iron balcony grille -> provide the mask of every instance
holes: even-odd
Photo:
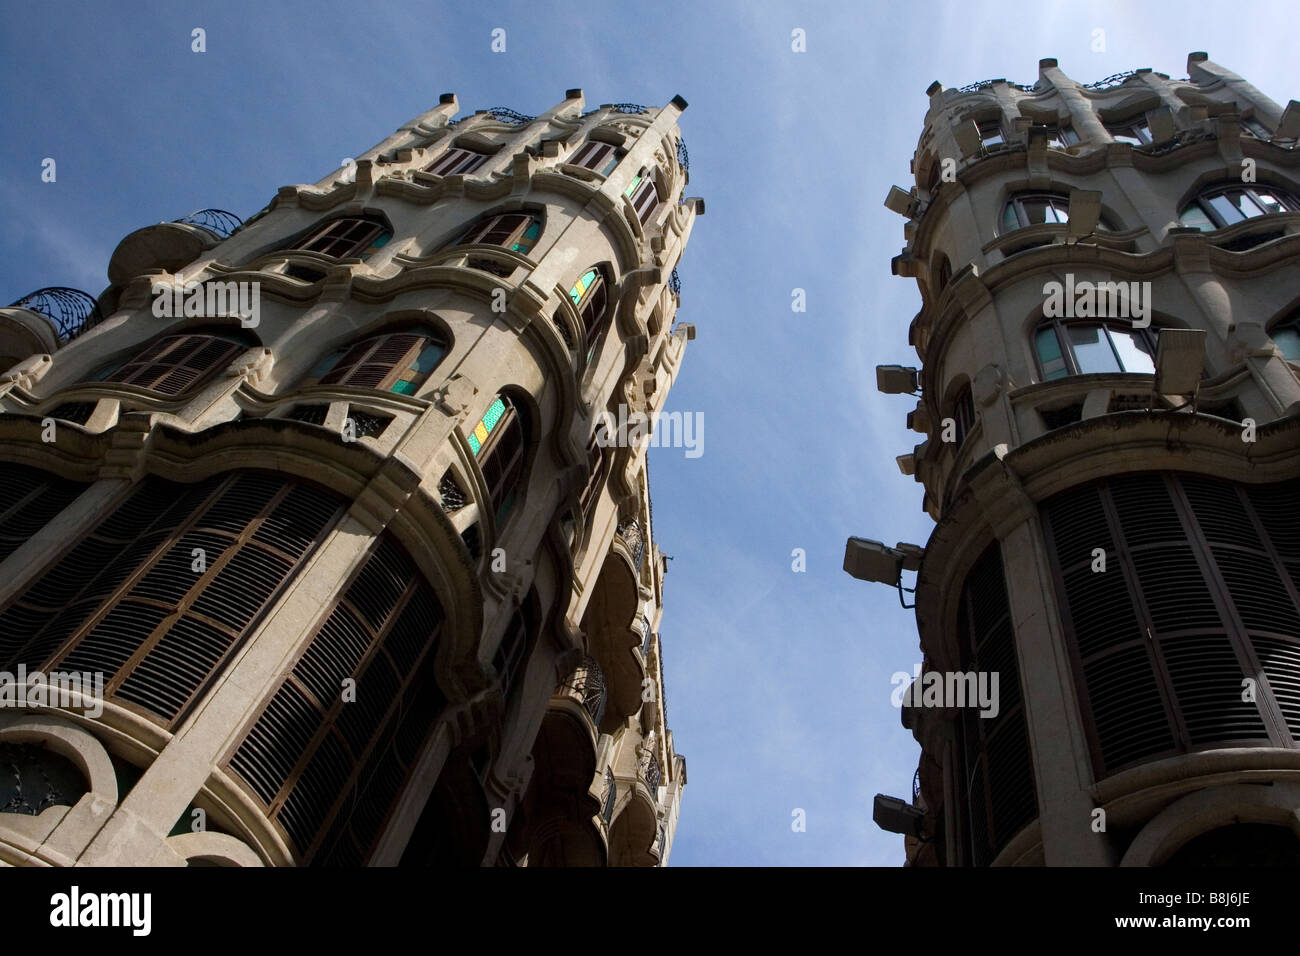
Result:
[[[557,689],[561,692],[567,692],[581,697],[584,708],[588,713],[596,727],[600,727],[607,701],[606,684],[602,669],[598,661],[590,655],[586,655],[583,662]]]
[[[678,270],[674,268],[670,276],[669,283],[669,287],[672,292],[680,297],[681,289],[681,282]]]
[[[618,526],[617,532],[627,548],[632,558],[635,569],[640,572],[644,558],[645,542],[638,519],[633,518]]]
[[[510,125],[524,125],[533,121],[536,117],[518,112],[508,108],[502,107],[490,107],[486,112],[491,114],[492,118],[500,122]]]
[[[25,308],[42,314],[53,324],[60,342],[66,342],[100,323],[103,318],[95,299],[83,291],[66,287],[46,287],[31,293],[12,303],[9,308]]]
[[[41,745],[36,744],[0,742],[0,813],[15,813],[37,816],[51,806],[74,806],[89,789],[85,776],[71,760]]]
[[[1110,75],[1098,81],[1082,86],[1086,89],[1102,90],[1122,85],[1130,77],[1137,75],[1140,72],[1136,70],[1131,70]]]
[[[657,755],[652,752],[642,761],[641,770],[647,785],[652,795],[658,800],[658,789],[662,782],[661,770]]]
[[[192,225],[203,228],[223,239],[228,238],[243,225],[243,221],[237,216],[232,213],[218,209],[201,209],[174,221],[175,223]]]

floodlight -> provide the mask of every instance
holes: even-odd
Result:
[[[1178,329],[1162,329],[1159,334],[1157,347],[1155,392],[1164,395],[1195,395],[1199,387],[1204,366],[1207,334],[1204,330]]]
[[[918,369],[911,367],[906,367],[895,365],[878,365],[876,369],[877,387],[880,392],[887,394],[910,394],[918,391]]]
[[[911,804],[898,798],[877,793],[873,802],[873,820],[883,831],[919,837],[924,816],[924,812]]]

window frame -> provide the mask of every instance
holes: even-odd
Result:
[[[580,167],[606,177],[615,169],[626,153],[613,144],[595,140],[589,140],[577,149],[566,162],[571,165]]]
[[[1287,316],[1269,326],[1268,333],[1282,355],[1283,360],[1293,364],[1300,364],[1300,308],[1293,311]],[[1291,355],[1276,336],[1278,332],[1290,333],[1287,339],[1294,338],[1293,352]]]
[[[643,170],[633,181],[624,192],[624,196],[631,202],[634,213],[643,227],[647,224],[662,203],[657,186],[655,172],[651,170]]]
[[[299,383],[298,390],[318,386],[366,388],[393,394],[414,396],[451,351],[448,338],[438,330],[421,327],[416,328],[387,330],[363,337],[325,354]],[[388,363],[388,369],[374,385],[354,382],[368,367]],[[400,356],[377,361],[376,357],[387,347],[400,346],[400,342],[392,341],[404,337],[413,338]],[[417,366],[427,350],[438,347],[443,351],[428,369],[421,371]],[[393,387],[400,382],[411,382],[411,391],[399,391]]]
[[[445,177],[457,175],[469,175],[479,169],[495,156],[495,153],[485,153],[462,146],[451,146],[436,159],[425,167],[424,172]]]
[[[98,383],[129,385],[169,397],[180,397],[192,394],[205,385],[252,345],[236,334],[207,331],[179,331],[153,340],[130,358],[103,366],[94,372],[89,380]],[[213,349],[201,368],[185,364],[209,349]],[[186,383],[180,373],[188,371],[194,376]],[[225,349],[215,348],[216,343],[225,343]],[[177,378],[174,384],[168,381]]]
[[[1111,336],[1112,329],[1117,329],[1130,335],[1138,349],[1149,355],[1154,367],[1159,329],[1153,326],[1139,329],[1125,324],[1124,320],[1093,317],[1066,318],[1062,317],[1045,317],[1033,326],[1031,341],[1039,382],[1052,382],[1088,374],[1154,374],[1150,372],[1135,372],[1124,369],[1124,361]],[[1107,331],[1106,341],[1120,369],[1108,372],[1094,373],[1081,371],[1073,344],[1068,335],[1068,329],[1077,326],[1097,327]],[[1039,343],[1041,333],[1050,329],[1054,332],[1064,367],[1063,373],[1049,376],[1045,369]]]
[[[470,446],[486,487],[498,535],[510,513],[514,511],[519,483],[524,475],[529,438],[525,417],[515,401],[507,392],[501,392],[495,397],[482,418],[471,432],[479,444],[477,452]],[[484,439],[476,434],[498,399],[505,404],[505,409]],[[505,461],[498,461],[498,456],[505,456]]]
[[[455,246],[483,245],[503,248],[525,257],[534,249],[544,233],[545,227],[544,218],[540,213],[525,211],[512,211],[487,215],[478,220],[454,242]],[[536,236],[531,237],[526,249],[518,250],[513,246],[523,244],[526,234],[535,223],[538,227]],[[503,229],[505,221],[513,218],[519,220],[507,229]],[[498,240],[484,241],[494,233],[500,233],[502,238]]]
[[[312,231],[281,250],[313,253],[337,259],[364,258],[386,245],[392,239],[393,229],[384,221],[376,216],[341,216],[323,221]],[[342,230],[342,235],[330,235],[336,230]]]
[[[1192,199],[1183,205],[1178,214],[1179,225],[1197,228],[1202,232],[1210,232],[1277,214],[1266,211],[1263,203],[1255,193],[1266,193],[1279,200],[1284,207],[1283,212],[1300,212],[1300,199],[1287,188],[1274,187],[1266,183],[1234,183],[1220,185],[1199,191]],[[1248,216],[1236,222],[1228,222],[1211,201],[1234,192],[1241,193],[1262,212],[1256,216]],[[1213,229],[1204,229],[1185,221],[1184,217],[1195,208],[1212,225]]]
[[[1006,200],[999,223],[1001,235],[1040,225],[1062,225],[1068,223],[1069,207],[1069,194],[1038,191],[1027,191],[1012,194]],[[1057,203],[1062,205],[1065,211],[1065,221],[1055,223],[1040,223],[1030,222],[1023,203],[1032,200],[1048,200],[1055,212]],[[1007,229],[1007,211],[1014,211],[1018,224],[1015,229]]]
[[[1154,142],[1150,127],[1150,123],[1145,111],[1118,121],[1108,122],[1104,124],[1107,133],[1114,141],[1137,147],[1147,146]]]

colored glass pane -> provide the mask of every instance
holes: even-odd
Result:
[[[635,176],[625,192],[625,196],[631,196],[643,180],[641,176]]]
[[[490,407],[484,417],[482,423],[486,428],[488,433],[495,428],[505,411],[506,407],[502,399],[498,398],[494,402]]]

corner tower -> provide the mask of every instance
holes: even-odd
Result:
[[[923,551],[851,538],[845,569],[891,583],[917,567],[916,609],[926,683],[967,675],[999,675],[996,716],[941,694],[903,707],[903,721],[923,746],[912,808],[882,803],[887,828],[908,833],[908,862],[947,865],[1031,864],[1154,865],[1171,862],[1300,860],[1291,824],[1300,800],[1293,773],[1300,764],[1300,552],[1296,533],[1300,478],[1300,103],[1280,107],[1241,78],[1195,52],[1181,81],[1144,69],[1080,85],[1047,58],[1032,86],[992,80],[955,90],[933,84],[910,191],[894,188],[885,204],[905,217],[905,245],[893,273],[917,279],[923,304],[908,333],[922,367],[880,369],[882,391],[920,393],[908,424],[926,438],[898,463],[924,487],[924,508],[937,524]]]
[[[7,781],[17,812],[0,814],[0,859],[12,863],[291,865],[653,865],[667,862],[686,774],[666,723],[659,632],[665,563],[653,537],[645,446],[601,440],[602,413],[658,413],[676,377],[694,327],[678,325],[676,267],[704,201],[684,197],[688,159],[677,125],[683,99],[655,109],[620,103],[586,111],[579,89],[536,118],[497,108],[459,119],[454,95],[318,183],[285,188],[247,223],[213,210],[127,235],[108,264],[110,286],[98,299],[45,289],[0,312],[0,352],[10,363],[0,382],[0,669],[99,675],[103,695],[72,695],[24,710],[0,709],[0,745],[27,782]]]

